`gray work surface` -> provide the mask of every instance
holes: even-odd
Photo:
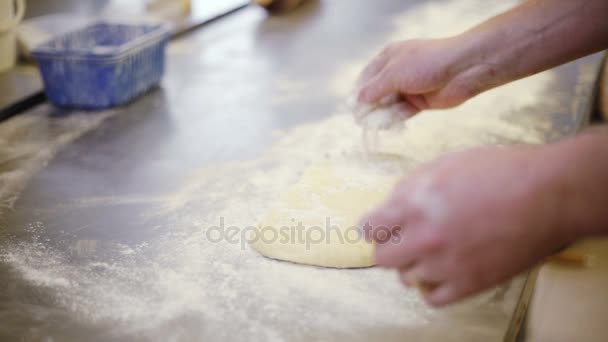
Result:
[[[408,325],[392,324],[380,307],[354,304],[352,311],[333,311],[346,303],[315,303],[315,298],[296,293],[281,295],[284,288],[262,287],[271,280],[250,273],[262,267],[272,269],[291,268],[286,275],[298,276],[297,270],[320,277],[317,281],[337,281],[355,272],[381,272],[374,270],[356,271],[320,270],[266,260],[257,256],[251,260],[237,259],[233,266],[225,260],[194,260],[220,247],[200,244],[200,253],[193,253],[191,234],[199,228],[193,221],[191,229],[176,229],[177,222],[213,211],[220,198],[181,202],[182,196],[170,197],[168,206],[157,210],[163,215],[147,215],[168,194],[182,188],[198,172],[223,172],[234,177],[234,189],[224,183],[224,192],[241,191],[241,174],[228,168],[213,169],[212,165],[254,159],[265,153],[278,139],[277,130],[284,131],[327,118],[344,100],[326,90],[332,74],[348,61],[366,59],[392,29],[391,19],[418,6],[422,1],[314,1],[290,15],[269,17],[260,9],[250,8],[170,44],[167,74],[161,86],[123,108],[97,113],[68,112],[45,103],[0,125],[0,201],[2,212],[0,235],[0,340],[54,340],[307,340],[368,339],[432,341],[484,341],[504,339],[513,322],[522,287],[521,280],[493,299],[499,303],[475,311],[458,307],[446,318]],[[522,126],[541,121],[542,141],[551,141],[573,134],[586,124],[600,56],[593,56],[556,69],[550,92],[559,98],[558,107],[539,101],[537,105],[520,109],[528,117]],[[197,281],[194,267],[211,268],[214,276]],[[414,303],[411,313],[439,317]],[[367,310],[377,310],[377,321],[356,321],[368,314]],[[295,81],[290,89],[278,89],[276,79]],[[355,289],[331,289],[339,299]],[[296,279],[280,278],[276,282],[294,285]],[[376,284],[380,290],[386,286],[399,290],[399,284]],[[294,92],[287,100],[277,101],[277,95]],[[522,116],[513,112],[513,122]],[[205,187],[196,189],[204,195]]]
[[[139,16],[148,15],[142,5],[143,1],[131,1],[127,3],[118,1],[99,0],[76,1],[72,0],[64,0],[60,1],[30,1],[28,5],[25,20],[32,19],[40,16],[62,14],[69,18],[73,16],[77,25],[100,18],[107,18],[116,19],[117,14],[125,18],[129,18],[130,13],[135,13]],[[0,121],[5,119],[44,101],[43,88],[43,83],[35,65],[23,61],[15,67],[0,73],[0,99]],[[237,11],[248,4],[246,1],[238,0],[217,2],[193,1],[190,13],[162,19],[171,23],[173,30],[173,35],[179,35],[219,19],[225,15],[230,15],[233,11]],[[58,32],[45,32],[52,36]],[[67,28],[73,27],[74,23],[70,23]],[[61,22],[54,25],[62,26]]]

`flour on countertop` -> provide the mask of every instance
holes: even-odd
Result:
[[[417,326],[411,331],[433,331],[428,322],[448,321],[487,311],[488,327],[507,318],[509,307],[505,302],[492,300],[498,292],[493,292],[447,312],[437,312],[426,308],[415,290],[403,288],[394,273],[379,269],[349,270],[322,269],[267,260],[251,250],[246,243],[210,242],[206,232],[223,217],[226,225],[244,227],[255,225],[283,191],[299,177],[299,172],[318,159],[345,160],[354,164],[372,163],[377,167],[406,173],[419,163],[433,159],[447,151],[503,141],[541,141],[534,127],[523,128],[504,119],[499,112],[485,113],[495,107],[496,97],[509,96],[497,91],[488,97],[451,112],[433,112],[411,119],[408,129],[383,136],[381,152],[366,157],[361,146],[360,131],[348,113],[339,113],[325,120],[300,126],[285,134],[270,152],[259,160],[221,165],[204,170],[184,180],[182,187],[173,193],[155,197],[89,198],[57,206],[62,210],[143,203],[149,207],[141,216],[168,217],[162,228],[166,233],[160,238],[135,247],[77,241],[72,248],[74,254],[65,254],[47,247],[40,241],[20,244],[5,251],[3,258],[26,279],[52,291],[58,305],[89,324],[110,324],[125,336],[141,336],[149,340],[156,337],[195,336],[233,338],[232,329],[239,331],[254,340],[288,340],[324,336],[374,337],[373,332],[382,327],[399,330],[399,336],[408,336],[400,327]],[[551,77],[544,75],[503,90],[507,92],[536,91],[540,96]],[[515,107],[533,103],[533,98],[522,96],[506,102]],[[110,262],[97,256],[111,254]],[[510,291],[511,303],[518,292]],[[227,319],[232,328],[224,330]],[[43,234],[44,226],[34,228]],[[287,332],[279,326],[289,326]],[[490,328],[490,334],[499,334]]]
[[[268,153],[256,160],[212,166],[184,180],[182,187],[171,193],[154,197],[87,198],[57,206],[57,210],[146,204],[140,218],[163,217],[162,236],[137,246],[88,240],[72,241],[67,253],[48,247],[43,239],[45,228],[43,224],[34,224],[30,230],[37,238],[0,251],[0,259],[39,289],[51,294],[62,322],[77,318],[70,326],[87,331],[91,326],[113,328],[92,330],[99,339],[189,340],[194,339],[271,341],[301,340],[331,340],[410,339],[420,341],[422,336],[434,336],[443,341],[476,340],[470,336],[480,336],[479,341],[501,340],[518,295],[522,279],[516,279],[511,286],[497,289],[444,311],[435,311],[426,307],[415,290],[402,288],[395,273],[380,269],[344,270],[323,269],[268,260],[251,250],[246,243],[213,242],[209,232],[223,218],[226,226],[248,227],[256,224],[287,187],[298,179],[300,171],[320,159],[345,160],[351,163],[367,163],[406,174],[416,166],[448,152],[483,145],[515,142],[536,143],[543,141],[541,130],[520,120],[512,120],[511,115],[525,116],[525,108],[547,100],[547,89],[555,79],[550,71],[489,92],[455,109],[444,111],[432,111],[409,119],[406,130],[382,133],[375,153],[366,156],[361,145],[361,131],[348,112],[340,112],[324,120],[299,126],[286,133]],[[451,34],[501,10],[495,6],[480,6],[482,2],[449,0],[414,8],[396,22],[390,39]],[[337,72],[327,91],[346,96],[354,81],[351,65],[362,66],[365,62],[357,59]],[[477,322],[473,328],[445,336],[436,328],[451,321]],[[504,7],[515,5],[517,1],[504,1]]]
[[[75,113],[60,118],[46,117],[42,118],[35,110],[27,114],[18,116],[2,122],[0,126],[0,166],[1,170],[0,177],[0,208],[11,209],[22,188],[33,175],[45,166],[47,162],[53,158],[56,152],[74,140],[98,126],[106,119],[114,114],[114,110],[97,113],[93,116],[89,113]]]

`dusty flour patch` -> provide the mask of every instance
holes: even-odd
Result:
[[[99,113],[75,113],[61,118],[43,117],[36,110],[31,113],[14,117],[0,124],[0,208],[11,209],[20,192],[30,178],[45,166],[60,149],[97,126],[114,113],[110,111]]]
[[[295,178],[299,162],[275,168],[271,157],[256,165],[236,166],[215,169],[223,176],[195,175],[184,186],[190,190],[173,195],[173,199],[181,197],[182,206],[169,210],[160,202],[148,209],[152,213],[158,209],[173,217],[163,228],[167,233],[145,245],[132,247],[91,242],[76,241],[70,249],[76,253],[59,252],[38,241],[23,243],[4,253],[4,259],[27,280],[51,290],[60,308],[78,317],[84,326],[108,324],[123,338],[138,336],[147,339],[213,339],[276,341],[342,336],[360,340],[382,336],[373,334],[379,329],[393,331],[401,336],[426,335],[434,329],[428,322],[452,322],[455,318],[480,323],[487,331],[483,336],[500,336],[498,326],[507,318],[517,291],[510,291],[506,301],[498,298],[494,292],[447,312],[433,312],[424,306],[416,292],[401,287],[393,273],[378,269],[352,270],[335,270],[301,266],[268,260],[251,251],[244,240],[215,239],[210,229],[224,217],[226,226],[247,227],[257,222],[258,217]],[[42,234],[45,227],[39,225],[32,228]],[[246,180],[237,181],[239,175],[247,175]],[[269,167],[266,172],[258,171],[265,166]],[[282,154],[279,148],[274,156]],[[483,313],[483,319],[474,318]]]
[[[0,258],[29,282],[51,293],[58,310],[67,314],[64,321],[76,320],[76,328],[84,334],[99,326],[108,326],[114,337],[126,339],[136,337],[146,340],[257,340],[261,341],[407,339],[419,341],[433,337],[442,341],[500,341],[518,294],[519,281],[446,311],[436,312],[425,307],[415,291],[402,288],[393,273],[378,269],[334,270],[294,265],[268,260],[253,252],[239,234],[233,239],[216,239],[213,228],[223,221],[225,227],[236,226],[242,231],[256,224],[283,191],[299,177],[301,170],[320,160],[347,162],[359,169],[378,167],[406,174],[417,165],[451,151],[482,145],[518,142],[537,143],[543,140],[544,122],[526,119],[527,109],[542,103],[549,107],[546,89],[553,81],[553,74],[549,72],[494,90],[453,110],[427,113],[410,120],[403,132],[382,134],[377,153],[366,157],[361,145],[361,132],[349,113],[337,113],[328,119],[298,127],[286,133],[266,155],[255,161],[217,165],[193,174],[176,191],[157,196],[87,198],[55,208],[68,211],[107,206],[141,205],[144,209],[134,215],[166,218],[160,225],[161,236],[142,245],[128,246],[94,240],[71,241],[66,251],[54,249],[38,236],[44,236],[44,223],[31,226],[34,238],[3,251]],[[450,34],[444,30],[458,22],[464,27],[501,9],[492,6],[482,7],[478,1],[443,1],[418,8],[397,21],[395,32],[386,38]],[[337,72],[330,86],[335,94],[348,94],[359,67],[347,66]],[[42,165],[54,154],[49,150],[35,165]],[[362,61],[352,61],[351,65],[363,65]],[[66,136],[64,144],[76,137]],[[441,15],[434,14],[441,8]]]
[[[53,250],[36,241],[21,244],[5,253],[4,258],[28,280],[54,291],[57,301],[63,309],[76,313],[89,325],[112,321],[124,337],[138,335],[153,338],[160,336],[175,338],[181,329],[189,328],[188,335],[202,338],[231,338],[237,340],[236,331],[252,340],[274,340],[301,339],[318,332],[348,334],[353,325],[361,328],[379,326],[383,320],[397,325],[425,324],[425,311],[414,293],[400,287],[391,274],[380,270],[340,271],[298,266],[267,260],[251,251],[245,241],[214,241],[208,230],[223,217],[227,225],[245,227],[254,224],[258,214],[264,211],[276,192],[290,183],[292,178],[280,167],[266,175],[248,168],[216,168],[228,177],[214,177],[209,174],[195,176],[185,184],[195,192],[182,192],[183,206],[170,210],[175,218],[165,227],[167,234],[145,246],[115,246],[114,261],[99,261],[97,256],[105,246],[88,246],[89,252],[84,259],[77,260],[74,256]],[[250,173],[251,181],[236,182],[237,174]],[[202,212],[200,206],[210,208],[211,202],[218,204],[213,210]],[[379,281],[386,283],[381,293],[374,289]],[[393,292],[397,299],[386,295],[385,291]],[[151,211],[164,208],[161,203]],[[228,194],[226,188],[234,189]],[[186,324],[196,322],[193,327]]]
[[[431,113],[412,120],[410,128],[398,134],[383,136],[380,153],[367,157],[362,150],[359,130],[348,113],[337,114],[325,120],[301,126],[289,132],[262,158],[248,162],[219,165],[193,174],[184,180],[181,188],[165,195],[153,197],[87,198],[58,206],[57,210],[75,210],[105,206],[142,204],[145,208],[140,214],[145,217],[166,217],[160,228],[165,234],[140,246],[109,245],[98,241],[74,241],[66,253],[53,249],[41,241],[25,242],[4,252],[3,259],[27,280],[51,291],[59,308],[78,318],[83,330],[91,326],[110,324],[113,332],[121,337],[226,339],[237,340],[244,336],[252,340],[297,340],[325,337],[346,337],[357,340],[379,337],[388,330],[401,337],[431,336],[437,324],[449,325],[456,320],[475,326],[475,331],[464,330],[452,336],[437,335],[445,340],[476,336],[491,340],[500,337],[515,302],[519,285],[494,291],[445,312],[436,312],[426,308],[415,291],[401,287],[393,273],[378,269],[352,270],[334,270],[294,265],[265,259],[252,251],[240,233],[255,225],[283,191],[298,178],[301,170],[320,159],[348,163],[358,170],[374,167],[406,173],[416,165],[451,150],[504,141],[541,141],[534,127],[523,128],[502,118],[499,110],[492,115],[480,115],[473,101],[469,106],[470,112],[451,116],[446,112]],[[234,226],[240,229],[235,238],[217,238],[213,228],[223,221],[225,227]],[[514,106],[530,104],[526,96],[516,97],[507,103]],[[32,228],[44,236],[44,224]],[[505,96],[498,91],[494,96]]]

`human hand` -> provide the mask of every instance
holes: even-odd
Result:
[[[424,40],[413,40],[394,43],[387,46],[362,72],[357,83],[358,87],[358,102],[365,104],[377,104],[393,106],[396,102],[402,105],[402,109],[410,115],[429,109],[440,109],[453,107],[462,103],[485,90],[472,59],[464,55],[468,53],[467,44],[458,37],[446,39]]]
[[[525,270],[575,239],[565,228],[564,208],[568,205],[565,186],[548,165],[542,147],[491,147],[452,154],[419,169],[398,185],[387,202],[364,219],[366,237],[377,242],[376,261],[379,266],[398,269],[402,283],[408,285],[429,284],[428,291],[423,292],[426,301],[432,306],[443,306],[496,285]]]

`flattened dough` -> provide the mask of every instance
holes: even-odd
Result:
[[[374,266],[373,244],[365,241],[357,225],[363,215],[385,200],[394,183],[391,178],[349,166],[326,162],[312,166],[305,170],[300,180],[285,193],[279,202],[265,217],[258,226],[257,233],[250,241],[255,250],[267,257],[296,263],[335,268],[358,268]],[[296,226],[301,222],[300,229]]]

